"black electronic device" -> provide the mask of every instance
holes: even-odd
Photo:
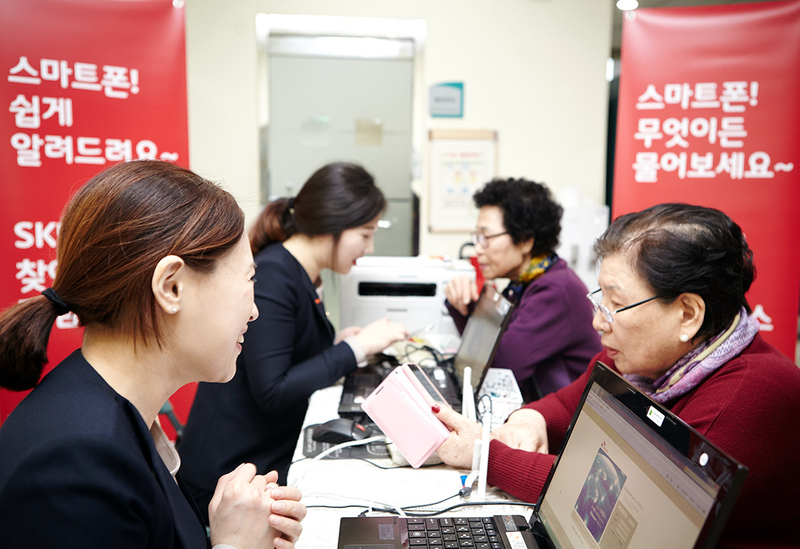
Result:
[[[335,418],[319,425],[313,431],[312,438],[314,441],[334,444],[338,444],[346,442],[363,440],[369,437],[371,433],[371,429],[349,418]]]

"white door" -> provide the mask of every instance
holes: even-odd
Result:
[[[366,38],[297,36],[270,36],[268,47],[269,117],[266,148],[267,194],[270,199],[282,196],[294,196],[307,178],[322,165],[334,161],[349,161],[363,165],[374,177],[388,200],[388,207],[376,236],[375,255],[411,256],[417,250],[415,203],[410,187],[412,152],[413,41]]]

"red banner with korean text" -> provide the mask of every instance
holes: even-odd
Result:
[[[800,39],[800,1],[700,7],[642,9],[627,13],[623,22],[619,101],[612,217],[665,202],[684,202],[718,208],[728,214],[742,227],[753,252],[758,274],[747,298],[761,324],[761,335],[782,352],[794,360],[797,337],[800,284],[800,256],[797,244],[800,236]]]
[[[133,3],[101,0],[0,0],[0,102],[3,106],[0,116],[0,308],[37,295],[52,284],[56,266],[56,241],[60,215],[69,197],[92,176],[112,164],[130,159],[153,158],[170,160],[188,168],[188,145],[184,13],[181,2],[173,6],[173,0],[139,0]],[[81,331],[73,314],[59,317],[52,332],[48,353],[51,368],[81,344]],[[0,391],[0,423],[26,394]]]

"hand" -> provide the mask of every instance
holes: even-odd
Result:
[[[394,342],[403,340],[409,336],[408,332],[402,324],[392,322],[387,318],[383,318],[372,323],[364,327],[355,336],[358,340],[365,354],[370,355],[381,352]]]
[[[533,452],[548,453],[548,446],[546,422],[543,415],[539,412],[528,408],[523,408],[512,413],[507,420],[505,424],[492,432],[492,437],[512,448]]]
[[[354,336],[361,332],[361,327],[352,326],[343,329],[338,332],[335,340],[334,344],[337,344],[351,336]]]
[[[299,522],[305,515],[305,507],[298,502],[290,503],[296,496],[299,500],[299,493],[276,485],[278,475],[274,471],[265,475],[256,475],[256,467],[251,464],[242,464],[233,471],[220,478],[209,506],[210,533],[212,545],[223,544],[231,545],[240,549],[272,548],[285,549],[291,548],[301,529]],[[272,491],[281,496],[280,513],[273,514],[272,507],[279,502],[273,500]]]
[[[443,407],[437,412],[438,406],[433,406],[433,412],[445,425],[451,432],[449,436],[437,450],[437,454],[446,464],[458,469],[472,469],[475,440],[482,439],[482,429],[481,425],[468,419],[447,406]]]
[[[298,539],[302,531],[301,521],[305,518],[307,510],[304,504],[300,503],[301,493],[298,489],[292,487],[280,486],[276,484],[268,484],[268,490],[273,501],[269,518],[270,524],[281,533],[281,537],[274,540],[274,544],[277,549],[290,549]]]
[[[445,293],[447,301],[460,313],[466,317],[468,313],[468,306],[473,302],[478,300],[479,294],[476,283],[468,277],[463,275],[452,278],[445,286]]]

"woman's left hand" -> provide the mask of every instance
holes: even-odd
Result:
[[[437,413],[436,406],[433,410],[435,414],[451,432],[449,436],[437,450],[437,454],[446,464],[458,469],[471,469],[473,460],[475,440],[481,439],[482,429],[481,425],[456,412],[452,408],[444,406]]]

